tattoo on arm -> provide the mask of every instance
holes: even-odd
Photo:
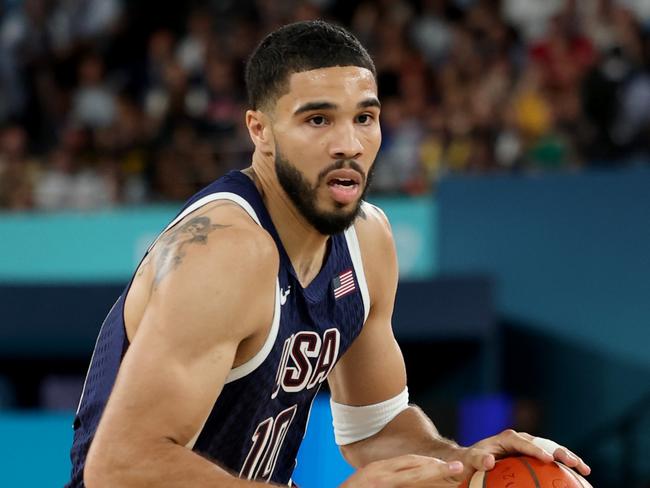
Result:
[[[144,269],[150,262],[154,261],[154,276],[152,282],[152,290],[156,289],[162,279],[181,264],[186,254],[186,248],[192,244],[207,245],[208,235],[216,230],[226,228],[231,226],[211,222],[211,217],[201,214],[190,219],[186,222],[172,228],[162,236],[143,262],[137,275],[142,274]]]

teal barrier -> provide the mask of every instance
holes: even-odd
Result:
[[[430,197],[406,198],[382,198],[373,199],[372,202],[382,208],[390,221],[396,245],[400,271],[400,277],[410,279],[425,279],[433,277],[438,270],[438,241],[437,237],[438,221],[438,213],[436,202]]]
[[[69,480],[70,468],[69,452],[72,440],[72,423],[73,415],[69,413],[6,413],[0,413],[0,431],[2,438],[0,445],[0,459],[2,460],[0,474],[0,487],[39,488],[61,487]],[[319,395],[314,402],[307,432],[299,453],[297,467],[292,479],[303,488],[331,488],[337,486],[354,471],[343,459],[334,442],[328,396]]]
[[[168,207],[153,207],[149,208],[124,209],[90,213],[70,212],[52,214],[36,213],[4,214],[0,216],[0,281],[7,283],[116,282],[127,281],[148,246],[175,213],[175,209]]]
[[[69,450],[72,440],[72,415],[68,413],[40,413],[36,412],[20,413],[6,413],[0,413],[0,432],[2,440],[0,444],[0,456],[2,469],[0,471],[0,487],[41,488],[62,487],[68,479],[70,472]]]
[[[122,282],[128,280],[147,247],[176,213],[180,205],[117,209],[108,211],[85,213],[80,212],[0,214],[0,283],[73,283]],[[430,198],[397,199],[376,199],[372,201],[383,208],[391,221],[395,237],[402,276],[417,279],[432,277],[436,268],[436,207]]]

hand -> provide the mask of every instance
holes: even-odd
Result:
[[[411,454],[373,462],[360,469],[343,484],[340,488],[389,488],[410,487],[449,488],[458,486],[458,482],[454,477],[460,475],[463,471],[463,465],[460,461],[446,462],[436,458]]]
[[[547,439],[537,438],[527,433],[514,431],[510,429],[502,432],[497,435],[481,440],[469,448],[463,449],[458,458],[465,464],[465,470],[459,479],[464,479],[468,477],[475,471],[485,471],[493,468],[497,459],[514,454],[525,454],[536,458],[544,462],[558,461],[571,468],[575,469],[583,475],[588,475],[591,471],[590,467],[568,449]]]

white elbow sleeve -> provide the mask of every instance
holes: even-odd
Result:
[[[340,404],[330,399],[336,445],[347,445],[371,437],[382,429],[401,412],[408,408],[408,388],[405,388],[401,393],[394,397],[379,403],[365,406],[352,406]]]

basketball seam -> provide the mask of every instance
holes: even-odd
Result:
[[[516,458],[526,467],[530,474],[533,479],[536,488],[541,488],[540,482],[539,481],[532,467],[526,460],[520,457]]]

